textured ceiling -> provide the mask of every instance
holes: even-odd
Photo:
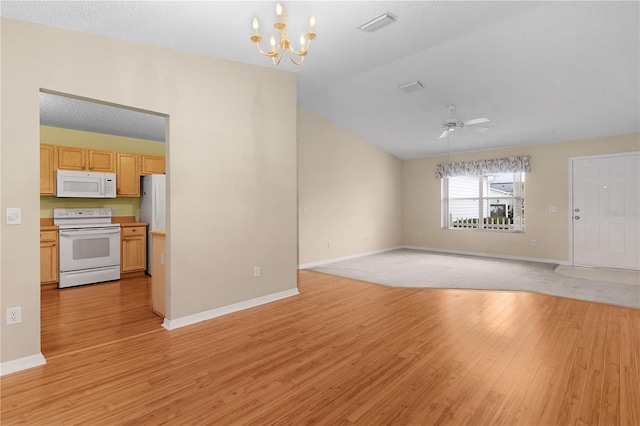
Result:
[[[317,37],[304,64],[298,68],[284,61],[279,68],[298,73],[298,103],[402,159],[417,158],[452,152],[470,151],[640,132],[640,2],[603,2],[365,1],[288,1],[287,5],[290,35],[306,31],[309,16],[315,15]],[[259,55],[250,41],[252,17],[258,17],[265,40],[275,15],[274,2],[210,1],[182,2],[149,1],[139,2],[82,1],[68,2],[2,1],[1,16],[269,67],[271,61]],[[109,133],[128,128],[129,136],[155,139],[164,133],[164,119],[143,114],[105,114],[63,99],[41,107],[43,123],[73,128],[85,124],[84,129]],[[488,132],[480,133],[466,129],[452,133],[449,142],[440,138],[442,121],[449,116],[446,105],[456,103],[460,119],[489,117]],[[357,31],[356,27],[387,11],[397,16],[397,22],[372,34]],[[423,82],[423,89],[409,94],[398,90],[397,85],[416,80]]]
[[[142,112],[115,106],[50,93],[40,92],[40,125],[65,128],[142,139],[164,142],[166,120],[164,116]]]

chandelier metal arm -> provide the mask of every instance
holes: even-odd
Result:
[[[256,46],[260,54],[261,54],[268,57],[273,57],[278,55],[278,53],[273,51],[267,52],[266,52],[261,49],[259,44],[262,39],[262,37],[259,37],[259,40],[255,40]],[[255,36],[251,38],[253,39]]]

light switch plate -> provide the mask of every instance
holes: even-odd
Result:
[[[7,208],[6,211],[6,223],[9,225],[17,225],[21,224],[21,208]]]

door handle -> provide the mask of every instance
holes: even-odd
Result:
[[[580,218],[580,217],[576,215],[574,218],[575,220],[579,220]]]
[[[575,212],[579,212],[581,210],[579,208],[575,208]]]

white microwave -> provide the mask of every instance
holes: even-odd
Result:
[[[70,198],[116,198],[116,175],[112,173],[106,173],[84,172],[61,170],[57,170],[57,175],[56,196]]]

